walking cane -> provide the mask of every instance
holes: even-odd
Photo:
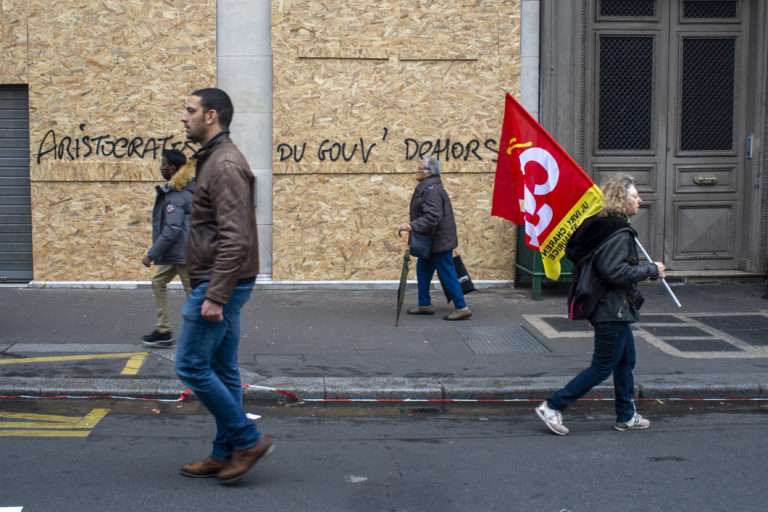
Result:
[[[662,276],[661,281],[662,283],[673,300],[679,309],[683,307],[669,285]],[[646,258],[649,262],[654,263],[653,261],[639,240],[635,236],[635,241],[638,246]]]

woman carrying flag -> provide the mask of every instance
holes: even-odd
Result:
[[[635,239],[637,233],[630,227],[629,218],[638,212],[641,200],[632,178],[625,175],[615,175],[603,183],[603,208],[600,213],[584,221],[567,243],[566,254],[575,263],[594,252],[592,268],[607,287],[607,292],[598,302],[589,320],[594,329],[594,351],[591,365],[576,376],[570,382],[535,409],[536,413],[555,435],[568,435],[569,429],[563,424],[562,413],[567,407],[613,374],[615,394],[616,422],[613,428],[619,431],[647,429],[651,422],[637,413],[633,400],[634,388],[635,344],[630,324],[638,320],[643,299],[637,288],[637,283],[649,278],[664,277],[664,264],[639,261]]]

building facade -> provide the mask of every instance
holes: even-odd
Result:
[[[635,176],[644,204],[635,223],[650,252],[674,271],[695,275],[761,273],[766,271],[766,150],[766,77],[768,18],[766,2],[750,0],[602,0],[567,2],[542,0],[541,68],[546,70],[541,79],[541,119],[596,180],[619,171]]]
[[[150,273],[139,263],[151,237],[150,214],[162,148],[177,147],[191,155],[194,148],[185,142],[179,117],[188,91],[216,84],[231,93],[237,109],[231,132],[257,175],[257,215],[263,278],[279,281],[375,281],[396,279],[403,245],[394,228],[407,219],[416,163],[423,154],[440,157],[458,220],[460,251],[474,279],[507,280],[515,279],[516,229],[506,221],[490,217],[490,202],[505,92],[516,94],[596,180],[616,171],[635,174],[646,203],[637,223],[652,252],[676,270],[699,272],[764,272],[766,239],[764,137],[766,130],[766,7],[758,0],[581,0],[385,1],[211,0],[57,2],[55,12],[42,0],[0,0],[0,279],[19,281],[148,281]]]

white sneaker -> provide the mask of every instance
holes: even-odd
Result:
[[[569,429],[562,424],[562,414],[558,411],[549,407],[545,400],[542,404],[535,408],[535,412],[539,417],[554,434],[562,436],[569,434]]]
[[[650,421],[639,414],[635,413],[633,417],[629,421],[625,422],[619,422],[615,423],[613,428],[618,431],[637,430],[641,430],[650,428]]]

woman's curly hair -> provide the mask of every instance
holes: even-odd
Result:
[[[631,176],[624,174],[619,174],[608,177],[601,185],[603,193],[603,209],[600,215],[607,215],[611,214],[616,215],[628,216],[628,192],[630,187],[635,185],[634,180]]]

